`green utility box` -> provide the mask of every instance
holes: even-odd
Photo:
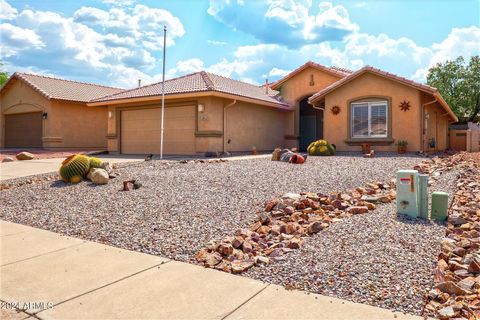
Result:
[[[428,219],[429,218],[428,211],[428,205],[429,207],[428,198],[428,177],[430,177],[426,174],[419,174],[418,177],[418,181],[419,185],[417,190],[418,190],[417,200],[419,208],[419,217],[424,219]]]
[[[436,220],[442,221],[447,219],[448,213],[448,193],[442,192],[433,192],[432,195],[431,215],[431,219]]]

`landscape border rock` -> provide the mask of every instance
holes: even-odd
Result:
[[[392,202],[396,197],[396,191],[388,184],[377,182],[342,193],[327,194],[307,192],[298,194],[289,193],[280,198],[267,202],[263,212],[258,213],[254,223],[248,228],[237,230],[234,235],[228,236],[217,242],[212,241],[195,255],[196,261],[207,267],[231,273],[241,273],[256,265],[268,264],[276,260],[281,260],[284,255],[303,246],[306,238],[328,228],[331,223],[338,222],[352,215],[363,214],[376,209],[376,205],[368,200],[374,195],[386,202]]]
[[[480,319],[480,178],[480,153],[474,154],[460,153],[447,158],[436,158],[425,161],[416,167],[417,170],[434,175],[443,171],[450,170],[455,167],[459,171],[459,175],[456,185],[456,190],[450,208],[446,236],[441,243],[437,266],[434,273],[437,286],[425,294],[426,303],[424,311],[424,316],[436,316],[442,319]]]
[[[15,156],[17,160],[23,161],[26,160],[30,160],[34,159],[35,156],[32,153],[28,152],[24,152],[26,151],[18,153],[16,156]]]

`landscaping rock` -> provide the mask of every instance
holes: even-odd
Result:
[[[2,163],[11,162],[16,161],[11,157],[5,157],[2,161]]]
[[[271,160],[274,161],[280,161],[280,158],[282,150],[280,148],[276,148],[272,153],[272,156]]]
[[[352,206],[347,209],[347,212],[353,214],[361,214],[368,213],[369,210],[367,206]]]
[[[17,160],[30,160],[34,159],[34,155],[32,153],[26,152],[21,152],[16,155]]]
[[[285,162],[290,162],[291,157],[295,154],[289,150],[281,154],[280,159],[280,161]]]
[[[287,193],[283,195],[282,198],[285,199],[299,200],[301,197],[301,195],[300,194],[292,193]]]
[[[128,181],[123,181],[123,191],[129,191],[134,190],[134,186],[135,180],[126,180]]]
[[[135,189],[139,189],[140,188],[143,186],[142,183],[141,183],[137,181],[136,180],[133,184],[133,188]]]
[[[442,282],[437,285],[436,288],[445,293],[459,295],[465,295],[466,293],[467,292],[452,281],[445,281],[447,282]]]
[[[344,217],[366,213],[370,210],[374,210],[376,206],[372,203],[361,200],[363,192],[369,192],[380,197],[388,197],[391,191],[389,187],[380,182],[369,183],[364,191],[358,188],[346,193],[338,193],[327,195],[309,192],[303,193],[285,193],[282,198],[273,199],[267,202],[263,212],[258,213],[254,222],[246,229],[238,229],[233,236],[228,236],[215,244],[201,250],[195,257],[196,261],[210,267],[227,272],[240,273],[246,271],[253,265],[268,264],[271,259],[278,261],[282,259],[285,254],[303,247],[307,236],[311,236],[329,227],[331,223],[342,221]],[[217,261],[212,257],[207,261],[208,256],[206,252],[211,252],[212,248],[222,256],[222,261],[215,265]]]
[[[450,306],[448,307],[446,307],[439,310],[438,312],[440,319],[447,319],[451,318],[455,316],[455,313],[452,307]]]
[[[103,169],[99,168],[91,168],[87,176],[88,179],[95,184],[100,185],[107,184],[109,181],[109,175],[107,171]]]
[[[428,315],[437,316],[442,319],[447,319],[455,316],[461,319],[473,319],[477,317],[480,304],[480,285],[478,280],[480,272],[480,235],[477,227],[480,221],[480,189],[478,185],[478,176],[480,176],[480,159],[479,154],[460,153],[447,158],[434,158],[418,167],[424,172],[431,174],[433,180],[445,175],[445,171],[455,168],[459,172],[455,191],[449,211],[448,225],[446,236],[441,242],[441,250],[435,275],[435,280],[439,282],[437,286],[444,294],[436,296],[428,295],[428,300],[425,309]]]
[[[205,259],[205,267],[211,267],[215,266],[221,262],[222,260],[222,256],[218,253],[215,252],[215,253],[208,254]]]
[[[316,221],[312,223],[308,226],[308,233],[310,234],[314,234],[319,232],[323,229],[323,225],[322,222],[318,221]]]
[[[257,265],[268,265],[270,260],[268,257],[262,256],[256,256],[254,260],[256,266]]]
[[[113,169],[110,163],[108,162],[102,162],[101,167],[103,169],[109,174],[112,174],[113,173]]]
[[[231,267],[232,273],[236,274],[244,272],[254,265],[254,262],[252,261],[246,261],[234,260],[231,265]]]

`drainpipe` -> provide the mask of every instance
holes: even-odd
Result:
[[[226,126],[227,126],[226,110],[237,103],[237,101],[235,98],[232,102],[225,106],[224,105],[223,114],[223,152],[226,152],[226,134],[227,130]]]
[[[437,102],[438,100],[436,97],[435,99],[426,103],[422,104],[421,117],[422,115],[423,122],[422,120],[423,125],[422,136],[422,143],[421,147],[422,149],[421,151],[425,152],[426,137],[428,133],[427,131],[428,129],[428,119],[425,115],[425,106],[432,104]]]
[[[323,107],[319,107],[314,104],[311,104],[311,106],[315,109],[324,111],[325,109],[325,107],[321,108]]]

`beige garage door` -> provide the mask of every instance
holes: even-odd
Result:
[[[9,115],[5,115],[5,146],[8,148],[31,147],[42,147],[42,112],[36,112],[34,113],[15,114]]]
[[[160,108],[151,108],[153,109],[126,110],[121,112],[121,152],[125,154],[159,154],[160,150],[160,126],[161,112]],[[164,154],[195,154],[195,106],[182,106],[180,107],[171,107],[165,108],[164,135]]]

